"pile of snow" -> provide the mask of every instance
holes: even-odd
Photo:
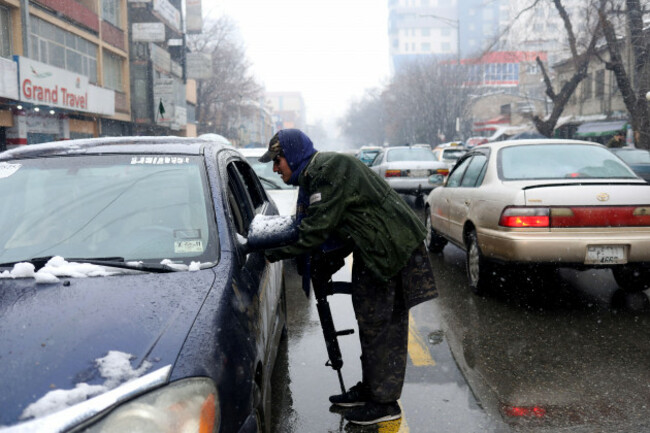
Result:
[[[118,351],[109,351],[106,356],[95,360],[95,364],[101,376],[106,379],[103,385],[90,385],[86,383],[77,383],[74,389],[62,390],[52,390],[26,408],[21,415],[20,419],[38,418],[61,410],[79,403],[139,377],[143,374],[153,365],[146,360],[139,369],[134,369],[129,361],[136,356]]]
[[[37,283],[54,283],[59,281],[58,277],[66,277],[81,278],[113,275],[116,273],[107,271],[104,267],[97,265],[85,263],[68,262],[63,258],[59,256],[55,256],[48,261],[44,267],[35,272],[35,267],[32,263],[26,262],[21,262],[14,265],[11,271],[6,270],[0,273],[0,278],[34,278]]]

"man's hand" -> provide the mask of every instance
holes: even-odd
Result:
[[[267,260],[272,263],[273,263],[284,259],[288,257],[279,250],[281,249],[268,249],[264,251],[264,254]]]

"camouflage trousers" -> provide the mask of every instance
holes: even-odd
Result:
[[[386,282],[379,281],[372,276],[361,260],[354,260],[352,275],[352,301],[358,325],[361,350],[362,380],[370,392],[371,401],[383,403],[399,400],[403,386],[407,360],[409,308],[418,303],[437,296],[430,263],[423,245],[415,250],[407,265],[395,276]],[[418,294],[415,304],[406,292],[412,291],[415,286]]]

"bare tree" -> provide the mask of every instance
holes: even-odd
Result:
[[[263,87],[257,83],[250,71],[250,64],[246,58],[244,49],[236,38],[236,28],[228,17],[223,16],[215,21],[206,21],[202,34],[188,36],[188,47],[191,52],[198,52],[207,54],[211,57],[212,69],[212,76],[207,79],[198,80],[196,114],[198,125],[198,133],[217,133],[231,139],[238,137],[238,130],[242,117],[249,115],[254,106],[250,101],[260,101],[263,96]]]
[[[650,88],[650,31],[644,31],[643,15],[649,13],[640,0],[624,0],[624,3],[612,1],[608,10],[599,10],[599,17],[607,45],[610,60],[604,61],[607,69],[613,71],[625,105],[629,113],[632,127],[636,134],[635,139],[637,147],[650,149],[650,120],[646,95]],[[626,69],[626,61],[622,54],[623,50],[621,40],[627,40],[629,44],[629,67]],[[626,25],[616,25],[616,18],[622,15],[626,18]],[[627,35],[617,35],[616,30],[627,32]]]
[[[533,122],[540,133],[548,137],[552,136],[555,127],[567,103],[581,82],[587,75],[589,63],[595,55],[596,44],[601,34],[600,21],[593,24],[586,20],[585,25],[588,31],[580,33],[586,36],[582,43],[576,36],[573,24],[561,0],[552,0],[555,7],[562,20],[567,36],[567,41],[570,49],[573,66],[573,75],[563,84],[556,93],[547,68],[538,56],[536,60],[542,72],[547,94],[553,104],[551,112],[548,116],[542,117],[538,115],[533,115]],[[595,7],[599,13],[605,8],[606,0],[596,0],[597,4],[590,4],[588,10]]]
[[[469,88],[463,85],[465,75],[462,68],[452,62],[439,62],[432,60],[427,62],[413,62],[402,72],[394,77],[382,97],[386,115],[385,120],[387,140],[393,144],[418,143],[438,144],[445,137],[452,140],[457,133],[457,119],[463,119],[468,98]]]

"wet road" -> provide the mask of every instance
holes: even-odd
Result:
[[[336,373],[324,364],[327,359],[314,299],[308,299],[295,287],[288,292],[289,324],[286,348],[278,362],[274,379],[274,432],[478,432],[650,432],[650,317],[648,297],[645,293],[625,296],[619,291],[609,271],[545,271],[536,275],[528,270],[502,275],[502,286],[483,298],[471,294],[466,285],[464,252],[449,245],[442,255],[431,255],[440,297],[411,309],[409,357],[401,404],[404,416],[402,420],[363,428],[346,424],[342,412],[331,409],[327,397],[340,391]],[[357,335],[339,337],[344,363],[343,372],[346,388],[353,385],[361,378]],[[348,295],[336,295],[329,298],[337,329],[357,328]],[[337,280],[349,279],[349,264],[336,275]]]

